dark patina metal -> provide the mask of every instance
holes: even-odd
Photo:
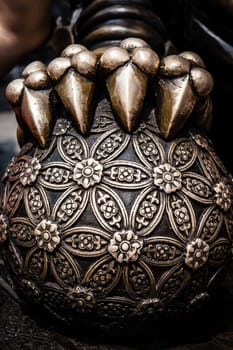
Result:
[[[232,177],[223,164],[203,129],[210,125],[212,79],[199,56],[190,51],[163,57],[160,41],[156,39],[152,49],[140,39],[153,40],[147,29],[150,24],[160,34],[163,28],[153,13],[146,24],[147,10],[140,12],[137,6],[143,7],[139,0],[136,7],[128,3],[124,6],[110,5],[115,8],[107,11],[103,1],[95,1],[85,8],[79,22],[87,23],[83,30],[83,41],[95,51],[90,51],[79,45],[69,46],[47,67],[40,63],[33,63],[24,70],[22,78],[11,83],[7,90],[7,97],[14,109],[20,124],[19,137],[22,147],[19,155],[10,162],[4,177],[4,187],[1,193],[1,209],[0,222],[3,257],[10,271],[18,293],[34,306],[38,305],[73,327],[91,327],[96,330],[114,330],[117,334],[163,318],[180,317],[195,310],[207,302],[232,256],[233,213],[232,202]],[[124,16],[112,24],[111,18],[116,12],[139,16],[140,25],[135,27],[138,38],[120,40],[133,34],[126,26],[129,22]],[[106,20],[108,24],[98,26]]]

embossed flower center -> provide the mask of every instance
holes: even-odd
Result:
[[[178,190],[182,187],[182,179],[181,172],[166,162],[165,164],[159,166],[154,168],[154,172],[153,174],[154,180],[154,184],[157,186],[166,193],[168,194],[174,192]]]
[[[109,219],[116,215],[118,212],[119,211],[116,205],[113,201],[110,200],[105,203],[101,205],[101,210],[103,213],[105,218],[108,219]]]
[[[198,238],[187,245],[186,256],[185,261],[186,265],[195,270],[196,270],[202,266],[207,262],[209,254],[209,246],[206,242],[199,238]]]
[[[226,184],[223,182],[218,182],[214,187],[216,204],[220,206],[220,208],[226,211],[231,207],[232,203],[233,192],[231,187],[230,184]]]
[[[144,201],[141,208],[139,210],[140,215],[148,219],[152,219],[154,214],[155,213],[157,208],[156,207],[156,206],[151,203],[147,201]]]
[[[44,231],[42,234],[43,239],[49,241],[51,238],[51,233],[47,231]]]
[[[90,158],[77,163],[74,169],[73,177],[74,181],[75,181],[84,188],[86,189],[101,181],[103,171],[103,167],[102,164],[92,158]]]
[[[25,163],[23,171],[20,174],[20,181],[23,186],[29,185],[34,182],[35,182],[40,169],[41,169],[41,165],[38,160],[37,158],[30,158],[27,163]]]
[[[143,242],[137,238],[133,231],[130,230],[126,231],[124,230],[120,232],[115,232],[114,236],[113,237],[110,241],[108,248],[109,253],[120,263],[124,261],[126,262],[131,261],[135,261],[137,260],[143,246]]]
[[[84,168],[82,172],[83,176],[89,177],[92,176],[94,171],[93,168],[92,168],[88,166]]]
[[[120,181],[125,181],[132,182],[133,180],[133,169],[131,168],[120,167],[119,169],[119,173],[118,177]]]
[[[82,250],[92,250],[94,246],[94,240],[93,235],[89,235],[81,234],[79,238],[80,243],[79,244],[79,248]]]
[[[154,155],[158,155],[158,151],[155,146],[152,142],[146,142],[148,143],[143,143],[142,146],[141,145],[143,151],[145,155],[149,155],[153,154]]]
[[[59,233],[57,224],[51,222],[51,221],[43,219],[37,226],[34,231],[35,238],[37,242],[38,247],[42,249],[49,251],[47,252],[52,252],[60,242],[60,233]]]
[[[110,153],[114,152],[113,151],[118,145],[115,141],[109,138],[110,139],[107,139],[105,143],[102,146],[102,148],[106,150],[106,152]]]

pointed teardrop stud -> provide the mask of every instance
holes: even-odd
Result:
[[[99,61],[101,69],[106,73],[106,85],[112,105],[112,107],[116,115],[120,120],[127,132],[133,132],[136,127],[139,123],[140,116],[146,94],[149,79],[154,78],[158,72],[160,60],[158,56],[149,46],[146,42],[138,38],[127,38],[121,42],[120,47],[107,48],[102,54]]]
[[[196,102],[196,98],[193,93],[190,84],[189,73],[184,76],[172,79],[162,79],[159,81],[158,92],[158,102],[159,124],[160,130],[165,139],[173,138],[183,127],[186,121],[190,115],[194,107]]]
[[[114,72],[107,78],[107,87],[112,105],[115,112],[120,119],[123,125],[128,132],[132,132],[135,128],[138,122],[139,116],[142,108],[147,87],[147,83],[148,79],[146,75],[142,72],[135,66],[131,63],[119,68]]]
[[[90,111],[91,105],[94,89],[94,83],[88,79],[82,76],[73,70],[69,70],[63,77],[59,83],[55,87],[55,88],[63,103],[65,107],[71,115],[78,128],[83,135],[88,131],[90,124]]]
[[[29,88],[25,86],[22,99],[21,112],[22,118],[26,124],[33,136],[42,147],[44,147],[47,141],[50,134],[52,117],[51,112],[49,105],[49,90],[34,90]]]

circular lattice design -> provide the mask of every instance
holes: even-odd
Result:
[[[180,311],[187,312],[208,299],[212,286],[223,268],[231,258],[233,226],[232,190],[232,178],[215,152],[210,141],[194,129],[184,131],[182,137],[166,142],[160,138],[154,125],[153,114],[132,134],[125,133],[114,120],[107,101],[103,99],[97,109],[90,135],[86,138],[80,135],[68,119],[59,118],[45,150],[28,142],[10,164],[4,177],[5,185],[1,194],[1,206],[0,223],[4,257],[21,292],[29,300],[48,309],[58,317],[74,323],[79,319],[102,326],[112,324],[117,327],[141,320],[148,320]]]

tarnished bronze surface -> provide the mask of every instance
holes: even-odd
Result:
[[[132,20],[124,18],[111,22],[113,12],[94,15],[95,10],[103,10],[105,1],[96,0],[88,4],[79,23],[89,13],[91,30],[83,33],[83,40],[90,48],[72,43],[45,68],[40,62],[31,63],[24,71],[21,78],[9,84],[5,95],[15,111],[19,125],[18,136],[22,148],[19,155],[10,162],[3,179],[4,187],[1,193],[0,221],[3,258],[12,276],[16,291],[27,303],[41,308],[74,329],[85,329],[103,332],[109,331],[119,335],[159,321],[184,318],[207,304],[232,258],[233,212],[233,189],[232,176],[222,162],[205,132],[211,125],[212,106],[210,95],[213,88],[213,80],[199,55],[191,51],[164,55],[166,44],[158,21],[153,17],[153,32],[148,32],[146,23],[135,20],[134,27],[127,29]],[[132,11],[129,7],[129,14],[139,15],[139,10]],[[137,0],[137,5],[142,7],[142,0]],[[153,50],[149,45],[154,37]],[[106,6],[116,4],[111,0]],[[135,37],[127,37],[134,32]]]
[[[233,214],[232,209],[233,186],[231,176],[225,168],[207,137],[192,126],[176,123],[172,133],[179,131],[179,137],[169,141],[164,140],[157,124],[167,114],[156,105],[156,98],[147,98],[145,106],[137,104],[146,98],[146,85],[141,98],[140,92],[144,83],[159,71],[159,60],[149,47],[124,49],[107,49],[100,58],[100,73],[102,65],[106,72],[107,92],[102,75],[96,82],[102,94],[96,96],[96,107],[90,132],[82,136],[77,129],[77,122],[73,112],[77,97],[71,76],[82,70],[88,79],[96,74],[95,68],[97,64],[93,54],[85,49],[73,45],[65,50],[65,54],[50,63],[48,72],[55,90],[62,99],[54,99],[54,127],[44,149],[32,139],[22,147],[20,154],[10,164],[4,177],[5,185],[1,195],[1,239],[3,243],[3,256],[12,274],[17,289],[29,302],[41,306],[73,327],[80,327],[81,319],[83,327],[124,331],[155,320],[185,315],[207,302],[224,269],[231,260]],[[181,56],[166,57],[160,66],[162,79],[180,79],[180,75],[184,74],[180,83],[190,84],[189,77],[191,61]],[[212,81],[205,69],[193,67],[199,72],[193,75],[193,84],[199,95],[209,96]],[[128,125],[129,116],[121,112],[134,107],[136,112],[131,118],[140,116],[132,131]],[[179,108],[186,108],[187,98],[178,85],[175,93],[180,99]],[[161,79],[157,77],[158,84],[151,85],[155,91],[148,96],[156,96],[161,88]],[[91,59],[83,64],[79,57],[83,52]],[[126,125],[126,132],[114,116],[115,112]],[[139,79],[138,90],[134,90],[135,79]],[[66,65],[67,55],[73,67]],[[78,119],[79,130],[84,120]],[[130,46],[130,38],[125,44]],[[82,94],[86,99],[86,90]],[[67,83],[64,87],[64,77]],[[71,93],[74,97],[69,99]]]

